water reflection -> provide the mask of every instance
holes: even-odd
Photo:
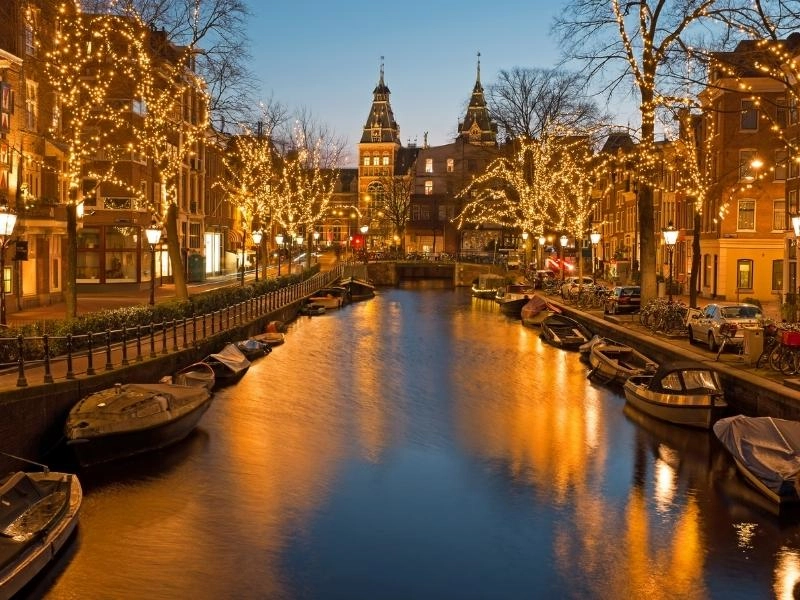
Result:
[[[546,346],[534,331],[502,316],[492,301],[475,300],[459,289],[385,289],[376,299],[319,317],[303,318],[291,324],[286,343],[256,364],[239,384],[218,393],[199,430],[181,445],[90,475],[77,542],[63,567],[37,583],[30,597],[69,598],[503,598],[720,598],[791,597],[800,571],[798,521],[764,511],[709,433],[671,426],[626,408],[619,392],[589,383],[578,355]]]

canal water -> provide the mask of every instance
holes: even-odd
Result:
[[[165,451],[81,473],[86,495],[76,536],[53,566],[24,591],[23,598],[74,599],[480,599],[585,598],[612,599],[793,598],[800,588],[800,515],[775,515],[741,479],[711,433],[674,427],[626,410],[621,393],[589,382],[578,355],[544,345],[537,332],[501,315],[493,302],[471,298],[468,290],[421,287],[382,290],[377,298],[317,317],[304,317],[290,325],[285,344],[254,364],[240,383],[217,393],[213,405],[189,439]]]

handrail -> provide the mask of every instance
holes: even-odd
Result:
[[[208,331],[212,335],[240,327],[305,298],[342,276],[343,265],[337,265],[326,273],[318,273],[307,280],[280,288],[221,309],[188,318],[167,320],[118,329],[78,334],[30,336],[0,337],[0,344],[13,344],[16,348],[16,360],[0,364],[0,374],[17,372],[16,387],[28,387],[27,373],[38,366],[43,368],[42,384],[52,383],[58,379],[71,380],[80,375],[95,376],[94,360],[101,352],[105,361],[102,368],[106,372],[144,360],[143,340],[149,350],[148,358],[166,355],[193,347],[206,338]],[[25,346],[41,347],[44,355],[42,359],[25,359]],[[76,371],[74,367],[78,358],[85,359],[86,371]],[[62,355],[52,356],[51,352],[54,345],[66,347]],[[53,367],[65,362],[64,374],[54,376]],[[169,348],[170,337],[173,344]]]

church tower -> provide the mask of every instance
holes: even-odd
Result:
[[[480,53],[478,53],[477,72],[476,80],[464,120],[459,124],[458,137],[467,143],[484,146],[497,146],[497,125],[491,120],[480,78]]]

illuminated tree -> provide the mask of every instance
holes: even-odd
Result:
[[[642,298],[651,298],[656,296],[656,242],[652,182],[653,159],[655,155],[655,126],[657,109],[673,91],[668,89],[670,83],[681,80],[681,72],[685,64],[684,50],[694,45],[689,38],[694,26],[713,19],[720,0],[645,0],[635,3],[618,0],[570,0],[565,13],[556,20],[555,28],[566,57],[582,62],[590,73],[605,73],[608,77],[605,91],[614,91],[624,82],[631,81],[637,93],[641,123],[641,180],[638,209],[639,220]]]
[[[398,236],[402,244],[404,244],[406,228],[411,216],[411,201],[414,184],[412,173],[410,172],[404,175],[385,176],[378,179],[376,184],[380,186],[380,191],[382,202],[382,209],[386,218],[392,226],[394,234]]]
[[[130,107],[116,100],[118,89],[130,75],[123,64],[119,64],[118,42],[126,35],[117,18],[99,15],[86,15],[79,12],[72,2],[62,2],[57,17],[56,34],[52,48],[46,55],[45,70],[53,98],[53,114],[49,135],[53,142],[63,153],[61,164],[61,177],[68,190],[67,206],[67,247],[65,289],[66,317],[71,319],[77,315],[77,210],[86,195],[94,195],[101,184],[125,185],[114,172],[119,160],[128,149],[119,145],[117,135],[126,125],[125,116]]]

